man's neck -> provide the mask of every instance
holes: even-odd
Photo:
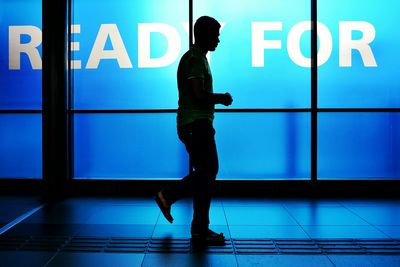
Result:
[[[206,55],[208,52],[209,51],[205,48],[203,48],[205,47],[198,43],[195,43],[196,46],[199,47],[203,54]]]

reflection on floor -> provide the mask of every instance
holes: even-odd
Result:
[[[288,199],[217,199],[213,201],[211,212],[211,228],[218,232],[224,232],[227,239],[224,247],[210,247],[207,251],[199,252],[193,251],[190,242],[191,201],[187,200],[180,201],[173,206],[172,213],[175,219],[172,225],[165,220],[151,198],[74,198],[52,205],[43,205],[34,198],[10,197],[0,197],[0,266],[8,267],[21,266],[37,267],[48,266],[55,267],[110,266],[289,266],[400,266],[400,200],[348,200],[344,199],[326,200]]]

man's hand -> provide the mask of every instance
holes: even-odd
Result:
[[[227,106],[231,105],[233,101],[232,96],[228,93],[223,94],[219,93],[214,93],[206,92],[204,89],[204,83],[202,79],[198,78],[196,78],[188,80],[189,84],[189,88],[191,88],[192,89],[197,100],[203,103],[215,105],[216,104],[221,104]]]
[[[226,106],[230,106],[232,104],[233,100],[232,96],[228,93],[226,93],[222,95],[221,104],[225,105]]]

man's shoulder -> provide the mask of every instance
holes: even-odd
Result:
[[[202,57],[202,56],[195,53],[192,52],[194,51],[189,50],[183,55],[180,61],[178,70],[179,69],[184,70],[192,70],[197,69],[195,70],[201,71],[205,69],[206,67],[206,63]]]
[[[195,50],[194,49],[190,49],[182,56],[181,61],[182,62],[203,62],[204,60],[203,55],[199,53]]]

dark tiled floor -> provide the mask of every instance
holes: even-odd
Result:
[[[172,212],[175,219],[172,225],[165,220],[151,198],[74,198],[52,205],[46,205],[4,233],[0,238],[0,266],[5,267],[24,266],[35,267],[49,266],[53,267],[110,266],[386,266],[400,266],[400,253],[352,254],[347,251],[340,253],[310,253],[298,251],[291,253],[240,253],[235,250],[237,243],[232,243],[224,250],[212,250],[208,253],[188,253],[187,241],[190,236],[190,225],[192,210],[190,200],[184,200],[173,206]],[[232,241],[239,239],[258,239],[279,240],[283,239],[311,241],[315,239],[345,240],[354,239],[361,240],[370,239],[374,242],[378,240],[384,242],[400,238],[400,200],[362,200],[252,199],[217,199],[213,201],[211,212],[211,228],[219,232],[224,232],[226,237]],[[3,227],[23,214],[41,205],[35,198],[0,197],[0,222]],[[101,247],[103,243],[111,246],[112,242],[124,242],[133,239],[140,243],[142,239],[154,240],[162,243],[171,239],[178,242],[168,250],[163,249],[163,253],[137,249],[135,244],[133,250],[122,252],[109,252]],[[68,243],[72,245],[75,239],[93,249],[84,251],[57,250],[58,246]],[[25,247],[15,243],[18,239],[31,245]],[[43,242],[56,242],[55,247],[50,244],[43,245]]]
[[[18,197],[4,196],[0,196],[0,227],[4,226],[22,214],[40,205],[38,199],[34,197]]]

